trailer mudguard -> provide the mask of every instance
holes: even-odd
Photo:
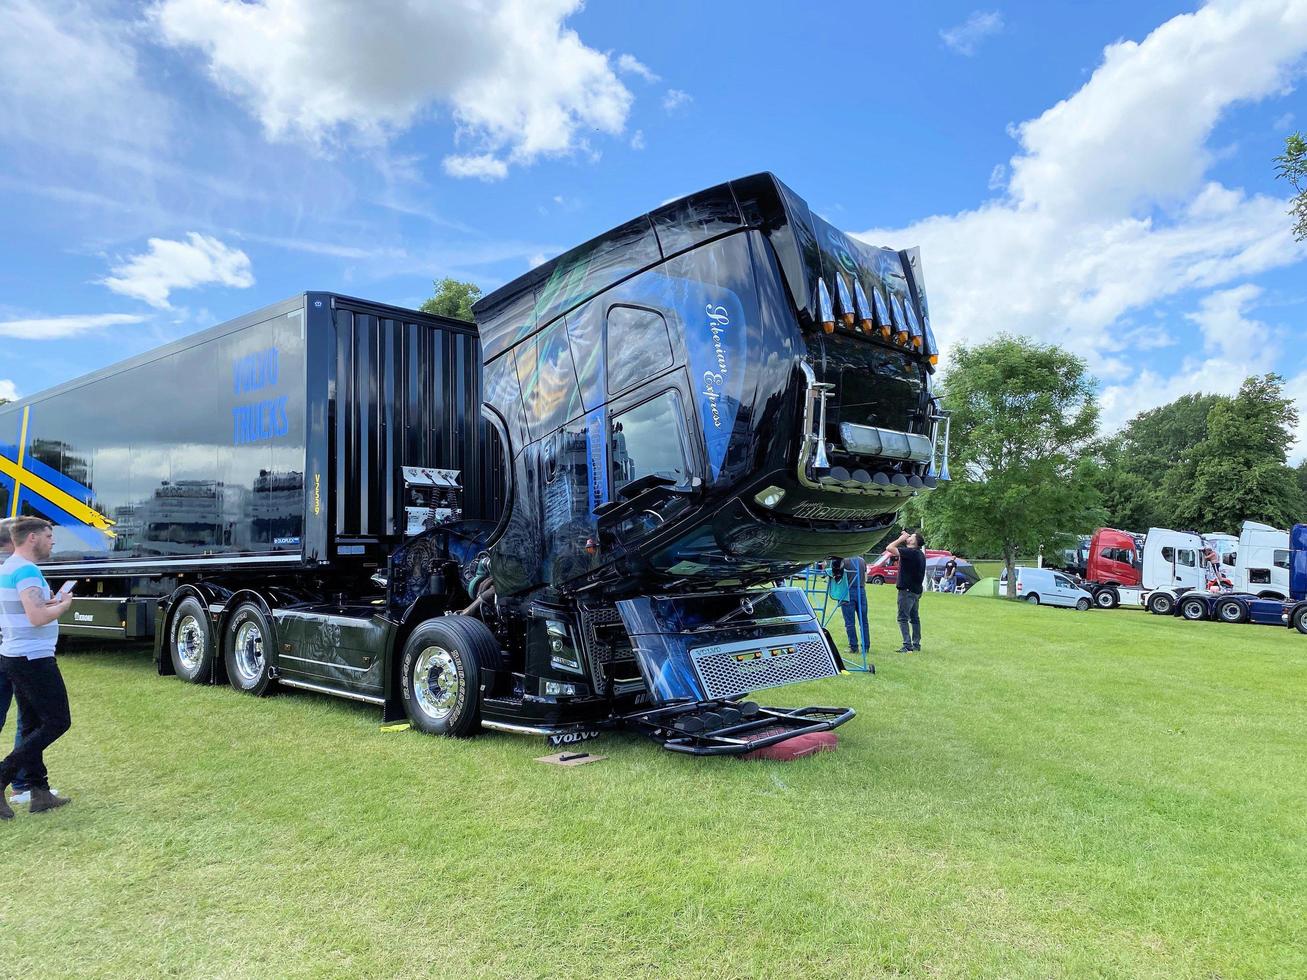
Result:
[[[662,704],[685,701],[699,702],[744,695],[752,691],[838,675],[837,659],[802,589],[786,588],[768,592],[756,591],[700,596],[647,596],[617,601],[617,610],[629,634],[636,659],[654,702]]]

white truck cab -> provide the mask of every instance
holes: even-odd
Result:
[[[1290,548],[1288,531],[1251,521],[1245,521],[1242,525],[1231,579],[1237,592],[1245,592],[1263,598],[1285,599],[1289,597]]]

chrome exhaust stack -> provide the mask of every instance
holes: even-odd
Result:
[[[802,455],[806,458],[808,447],[815,445],[812,457],[814,475],[819,477],[830,472],[830,466],[825,439],[826,423],[826,401],[833,394],[834,384],[817,381],[815,373],[810,365],[805,361],[801,361],[800,366],[806,382],[804,421],[803,419],[805,451]]]

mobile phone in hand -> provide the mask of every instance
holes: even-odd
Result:
[[[71,594],[76,584],[75,580],[68,580],[60,587],[59,594],[62,595]]]

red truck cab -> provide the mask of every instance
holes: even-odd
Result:
[[[1136,536],[1128,532],[1109,528],[1100,528],[1094,534],[1091,541],[1086,568],[1085,579],[1096,584],[1129,587],[1141,586],[1141,550]]]
[[[867,580],[870,584],[897,584],[899,572],[898,558],[887,553],[883,554],[868,565]],[[948,550],[926,549],[925,554],[927,558],[942,557],[953,557]]]

